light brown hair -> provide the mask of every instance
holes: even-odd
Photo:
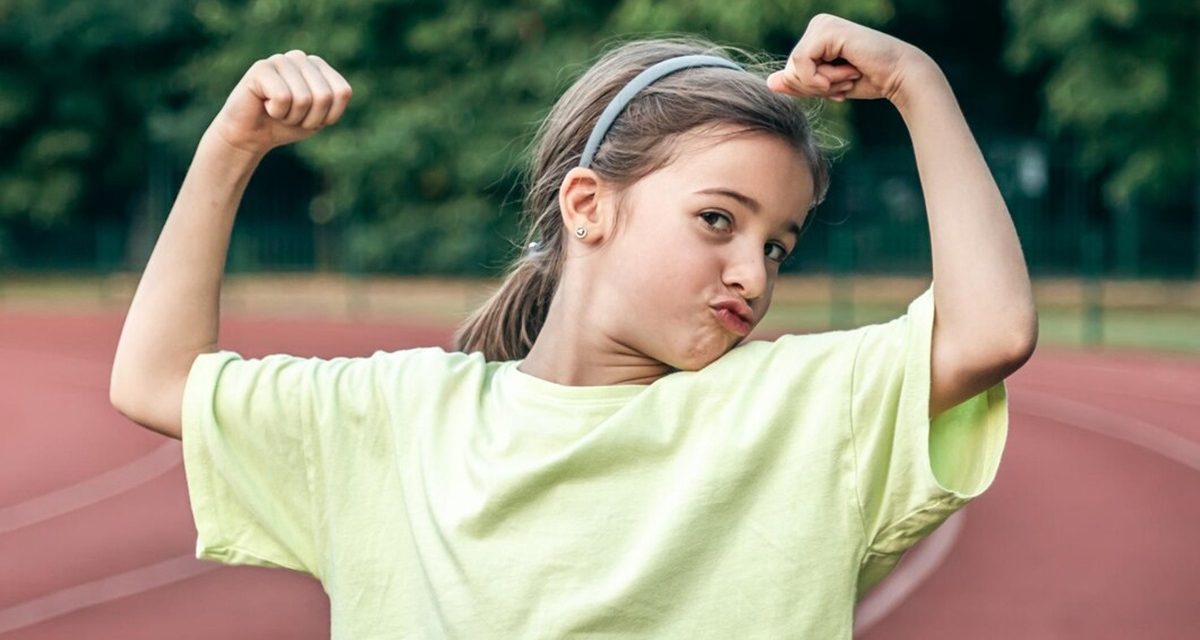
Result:
[[[674,36],[625,41],[607,51],[564,92],[540,125],[532,142],[522,217],[528,226],[521,252],[508,267],[502,284],[484,304],[463,321],[453,336],[454,349],[466,352],[482,351],[488,361],[520,360],[526,356],[543,326],[561,274],[568,239],[559,208],[559,189],[567,172],[578,165],[591,130],[608,103],[634,76],[657,62],[680,55],[704,54],[721,56],[741,64],[745,71],[716,67],[690,67],[660,78],[635,96],[610,127],[589,167],[611,183],[618,194],[639,179],[671,163],[679,137],[696,129],[728,124],[739,126],[737,134],[760,132],[778,136],[793,146],[812,168],[814,189],[812,208],[824,200],[829,184],[828,161],[814,137],[809,112],[794,98],[773,92],[766,86],[766,75],[783,65],[734,47],[718,45],[698,36]],[[536,250],[525,250],[534,240],[538,242]]]

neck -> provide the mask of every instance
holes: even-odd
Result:
[[[676,370],[640,352],[610,335],[596,320],[605,317],[598,309],[603,306],[573,294],[571,284],[564,280],[558,288],[548,311],[547,319],[527,355],[518,367],[523,372],[553,383],[571,386],[594,386],[636,384],[648,384]]]

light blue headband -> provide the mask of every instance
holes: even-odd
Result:
[[[686,68],[716,66],[742,70],[742,67],[727,59],[711,55],[684,55],[661,61],[645,69],[624,86],[607,106],[594,126],[583,152],[579,167],[589,167],[597,150],[608,130],[632,98],[643,89],[664,76]]]
[[[611,125],[624,109],[630,100],[640,91],[662,77],[683,69],[693,67],[724,67],[736,70],[744,70],[741,66],[727,59],[711,55],[696,54],[680,56],[661,61],[645,69],[624,86],[606,107],[596,123],[585,146],[579,166],[586,168],[590,165],[598,148]],[[541,243],[535,241],[529,244],[526,251],[535,251]]]

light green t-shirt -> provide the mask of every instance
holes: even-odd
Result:
[[[898,319],[865,327],[744,343],[698,372],[676,372],[647,385],[576,387],[555,384],[517,370],[518,361],[487,362],[480,355],[427,347],[328,360],[279,354],[248,360],[229,350],[198,356],[185,386],[182,451],[197,531],[196,557],[226,563],[290,568],[318,578],[329,597],[334,640],[457,638],[480,639],[630,637],[663,638],[851,638],[855,601],[894,567],[904,552],[992,483],[1005,445],[1008,421],[1006,389],[1003,382],[928,421],[933,304],[932,285]]]

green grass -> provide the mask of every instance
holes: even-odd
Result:
[[[1113,346],[1125,346],[1183,352],[1200,353],[1200,314],[1174,311],[1155,311],[1115,309],[1103,311],[1101,324],[1102,344]],[[1082,313],[1077,309],[1052,309],[1039,312],[1039,343],[1067,346],[1079,346],[1084,344],[1085,326]]]
[[[364,319],[431,322],[455,325],[487,297],[497,283],[488,281],[389,278],[349,280],[337,275],[298,274],[278,276],[229,277],[224,284],[222,314],[246,313],[315,318]],[[1200,317],[1195,288],[1169,289],[1156,282],[1127,284],[1110,283],[1106,301],[1121,301],[1125,306],[1105,309],[1100,319],[1101,346],[1128,347],[1200,355]],[[758,328],[764,333],[825,331],[839,328],[848,329],[893,319],[905,313],[908,302],[925,286],[922,278],[875,279],[856,278],[852,287],[857,304],[835,320],[826,301],[829,281],[797,279],[779,283],[771,309]],[[108,278],[63,276],[14,278],[0,276],[0,312],[28,307],[68,311],[98,310],[116,313],[126,312],[140,274],[123,274]],[[1039,346],[1088,347],[1078,282],[1070,280],[1056,282],[1038,280]]]
[[[1109,309],[1102,312],[1100,324],[1101,343],[1105,346],[1117,346],[1200,354],[1200,312],[1170,310]],[[839,323],[831,323],[831,309],[826,305],[775,303],[760,325],[765,331],[822,331],[837,328],[851,328],[890,320],[904,314],[906,305],[856,305],[851,316]],[[1039,308],[1039,346],[1087,347],[1084,313],[1080,308]]]

